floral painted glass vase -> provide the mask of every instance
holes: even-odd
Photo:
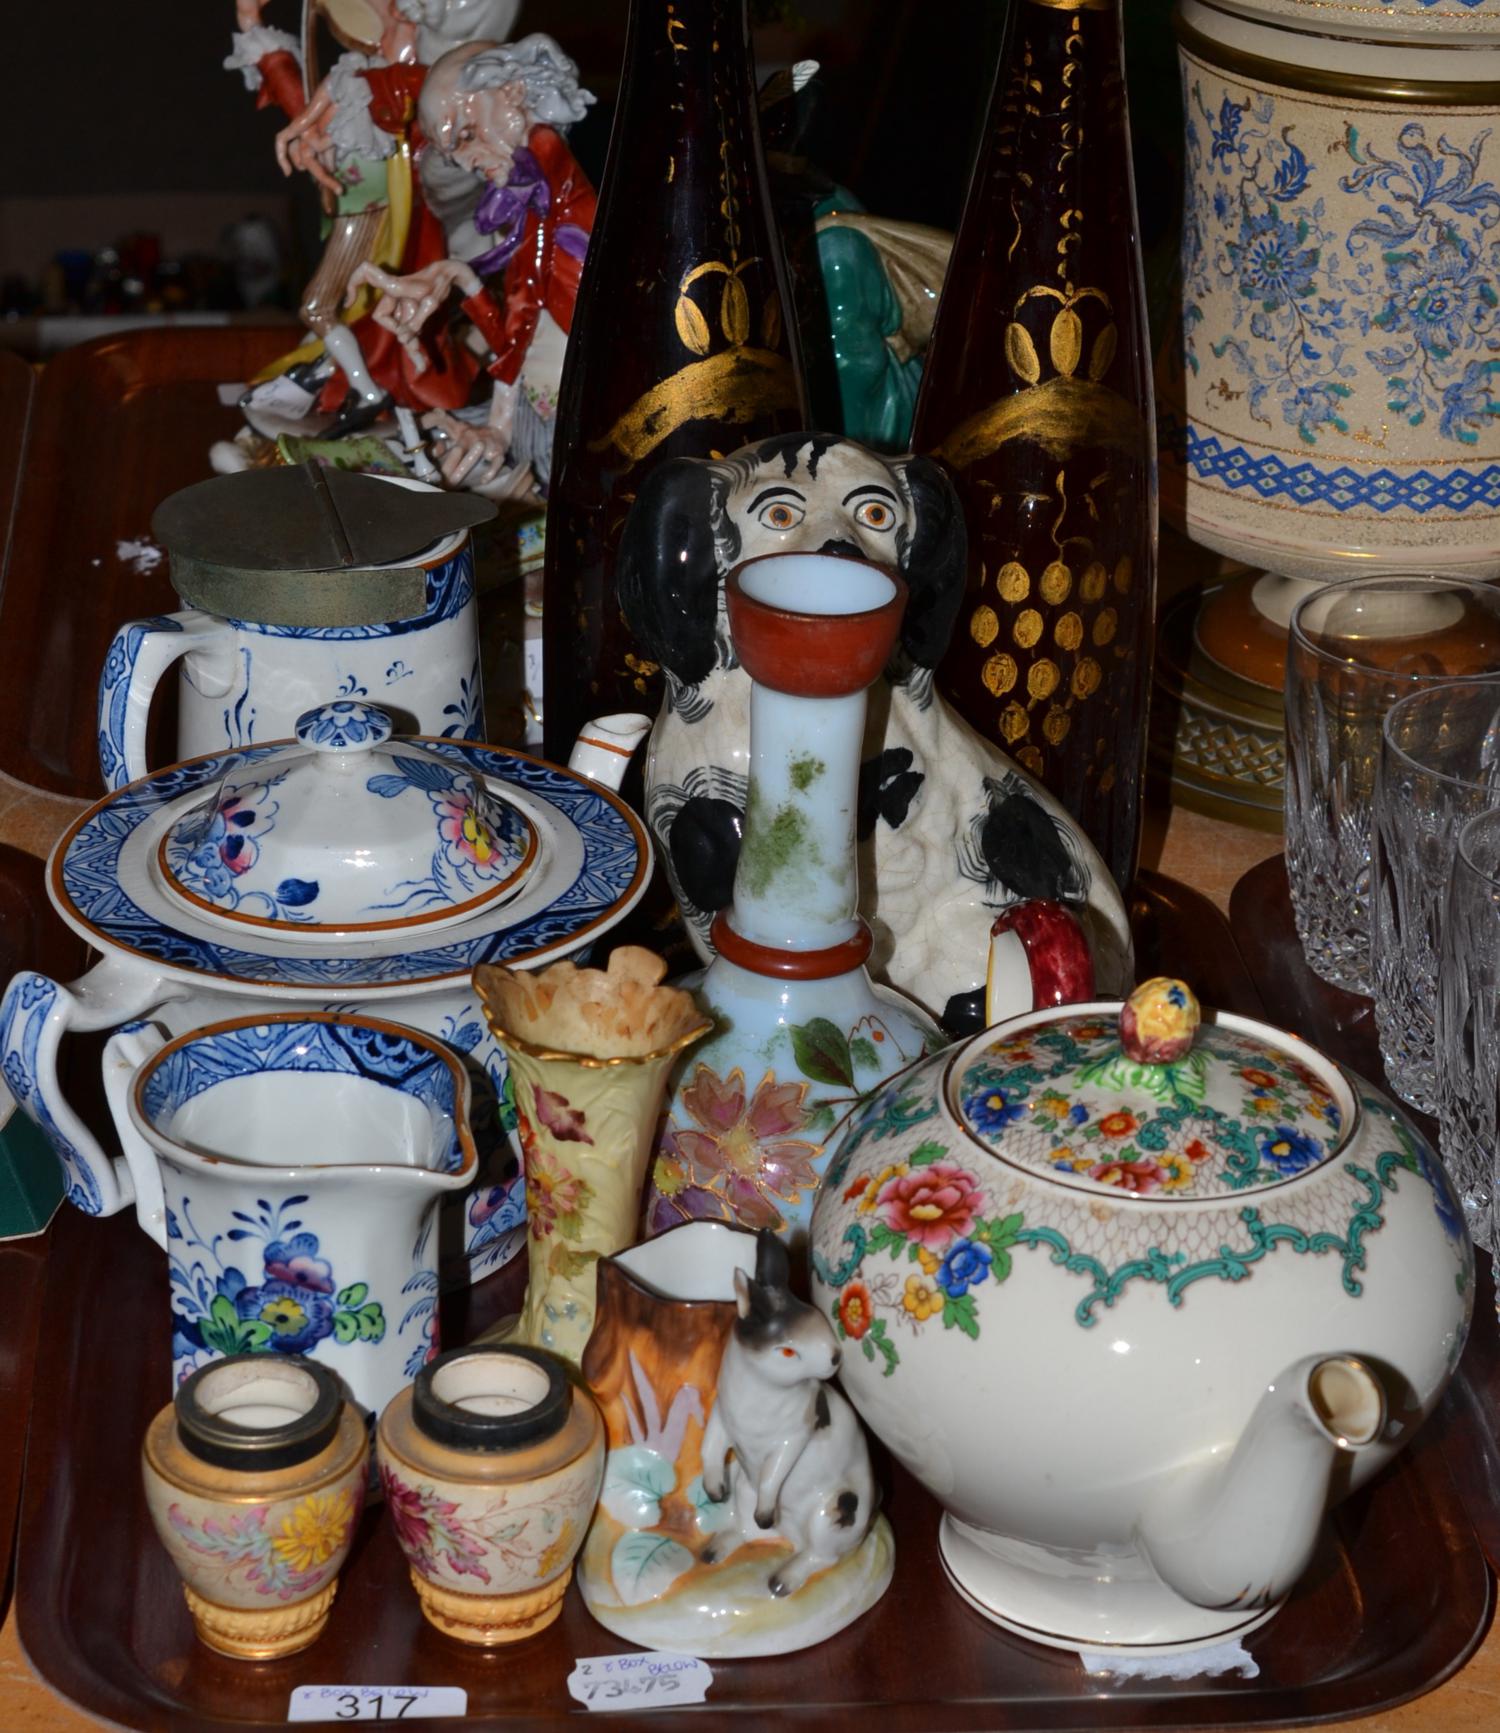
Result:
[[[475,984],[493,1035],[510,1059],[510,1077],[525,1163],[530,1271],[524,1312],[505,1337],[552,1351],[576,1365],[593,1326],[598,1259],[628,1247],[637,1237],[646,1168],[669,1069],[675,1057],[712,1027],[687,991],[660,985],[667,966],[659,957],[636,946],[614,950],[605,972],[563,962],[536,973],[488,965],[475,970]]]
[[[873,940],[858,910],[855,829],[859,761],[868,687],[886,664],[905,608],[906,586],[898,575],[861,561],[816,553],[750,559],[730,573],[724,589],[735,652],[751,679],[751,759],[744,834],[731,905],[716,917],[711,934],[717,955],[695,992],[720,1029],[677,1073],[658,1145],[647,1228],[653,1234],[686,1219],[719,1218],[792,1236],[804,1234],[832,1133],[849,1110],[879,1083],[941,1041],[936,1027],[911,1000],[872,983],[864,966]]]

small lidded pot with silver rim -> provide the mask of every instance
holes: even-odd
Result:
[[[466,1643],[489,1646],[513,1642],[543,1629],[556,1619],[602,1485],[606,1443],[602,1421],[592,1396],[571,1381],[561,1360],[529,1346],[483,1344],[442,1353],[387,1405],[378,1425],[376,1449],[384,1496],[425,1617],[439,1630]]]
[[[143,1478],[152,1522],[183,1580],[184,1592],[199,1638],[215,1651],[239,1659],[272,1659],[294,1654],[314,1642],[327,1623],[341,1570],[364,1506],[369,1443],[364,1420],[329,1369],[302,1357],[260,1354],[235,1355],[203,1367],[186,1381],[149,1425],[142,1449]]]

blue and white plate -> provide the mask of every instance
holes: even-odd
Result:
[[[642,824],[619,797],[584,777],[518,753],[464,742],[428,738],[425,748],[465,764],[492,789],[520,807],[538,834],[536,862],[515,898],[421,940],[421,929],[314,944],[239,927],[211,911],[198,911],[171,894],[157,858],[162,839],[194,799],[230,770],[286,748],[286,741],[190,760],[115,791],[79,817],[54,849],[49,866],[49,892],[63,919],[99,950],[123,950],[193,980],[212,977],[278,993],[334,989],[416,989],[467,974],[480,962],[532,967],[575,952],[622,919],[645,893],[652,848]]]

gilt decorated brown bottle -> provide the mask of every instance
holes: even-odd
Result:
[[[544,733],[548,756],[565,759],[580,723],[604,711],[656,709],[661,690],[659,670],[638,654],[615,600],[613,569],[621,529],[644,476],[667,457],[709,457],[805,425],[804,396],[783,261],[768,194],[757,119],[745,0],[632,0],[620,98],[563,372],[548,514],[545,583]]]
[[[1153,640],[1156,519],[1153,416],[1145,312],[1123,69],[1121,0],[1013,0],[986,128],[942,296],[915,421],[913,445],[947,462],[964,502],[970,543],[966,601],[936,682],[966,718],[1057,795],[1096,844],[1123,887],[1136,865]]]

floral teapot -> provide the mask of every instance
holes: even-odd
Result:
[[[814,1297],[842,1340],[842,1383],[867,1424],[944,1506],[940,1554],[959,1592],[997,1624],[1053,1646],[1136,1651],[1236,1639],[1271,1617],[1309,1561],[1326,1506],[1379,1471],[1437,1404],[1466,1339],[1472,1303],[1473,1252],[1451,1184],[1431,1151],[1392,1102],[1295,1037],[1224,1012],[1204,1020],[1183,983],[1152,980],[1120,1003],[1069,1004],[1022,1014],[907,1070],[853,1115],[815,1204],[811,1240]]]

